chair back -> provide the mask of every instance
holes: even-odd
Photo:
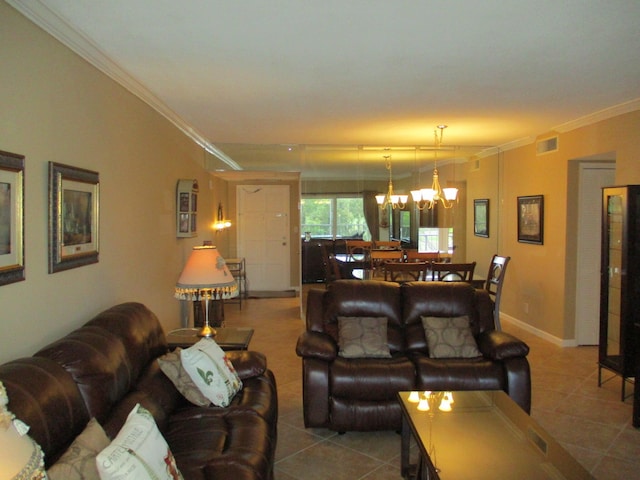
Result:
[[[398,239],[397,241],[375,241],[374,243],[374,247],[372,248],[379,249],[401,249],[401,243]]]
[[[473,278],[476,262],[466,263],[446,263],[432,262],[431,267],[434,281],[464,281],[470,283]]]
[[[496,330],[501,330],[499,311],[501,294],[507,267],[510,260],[510,257],[495,255],[492,258],[489,268],[487,279],[485,284],[485,288],[489,294],[494,303],[494,321]]]
[[[429,266],[429,262],[391,262],[387,261],[384,265],[384,280],[402,283],[410,281],[416,281],[425,280],[427,272]]]
[[[347,240],[345,241],[348,258],[350,261],[357,260],[361,260],[365,261],[370,260],[370,254],[372,247],[372,241],[356,240]],[[357,255],[358,256],[362,256],[362,258],[353,258]]]
[[[406,262],[436,262],[440,261],[440,256],[439,252],[420,252],[415,249],[406,249],[405,252],[405,258]]]

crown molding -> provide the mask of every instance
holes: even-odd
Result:
[[[6,2],[27,18],[95,67],[104,73],[147,104],[167,119],[197,144],[234,170],[243,170],[238,164],[220,150],[157,97],[141,83],[107,55],[87,37],[75,29],[65,20],[51,10],[39,0],[6,0]]]
[[[605,120],[624,114],[639,110],[640,110],[640,97],[620,104],[615,105],[561,124],[551,129],[551,131],[556,131],[560,133],[564,133]]]

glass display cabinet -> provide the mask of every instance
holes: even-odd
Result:
[[[622,400],[626,399],[625,386],[635,377],[637,358],[640,348],[635,340],[634,325],[640,322],[640,185],[603,188],[602,221],[600,318],[598,386],[603,383],[602,370],[605,369],[622,378]]]

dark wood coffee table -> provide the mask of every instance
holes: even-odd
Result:
[[[220,347],[224,350],[247,350],[253,334],[254,330],[250,328],[220,327],[216,327],[217,334],[213,338]],[[167,341],[170,348],[187,348],[195,344],[202,338],[197,335],[199,328],[181,328],[172,331],[167,334]]]
[[[594,480],[593,476],[507,395],[501,391],[454,391],[451,411],[439,411],[439,407],[442,392],[434,392],[428,411],[418,410],[418,403],[409,401],[410,392],[399,392],[398,397],[402,409],[401,470],[402,477],[406,479],[451,480],[496,480],[533,480],[558,479],[574,480],[585,479]],[[417,465],[410,465],[410,451],[411,435],[419,446],[419,461]]]

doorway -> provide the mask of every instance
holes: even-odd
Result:
[[[245,258],[247,275],[250,279],[250,289],[252,294],[271,292],[281,292],[291,290],[290,265],[290,189],[288,185],[237,185],[236,190],[236,197],[238,208],[238,255]]]
[[[599,341],[600,283],[602,187],[614,185],[615,179],[615,162],[594,163],[590,162],[582,162],[579,166],[579,177],[577,237],[576,308],[576,340],[578,345],[597,345]]]

